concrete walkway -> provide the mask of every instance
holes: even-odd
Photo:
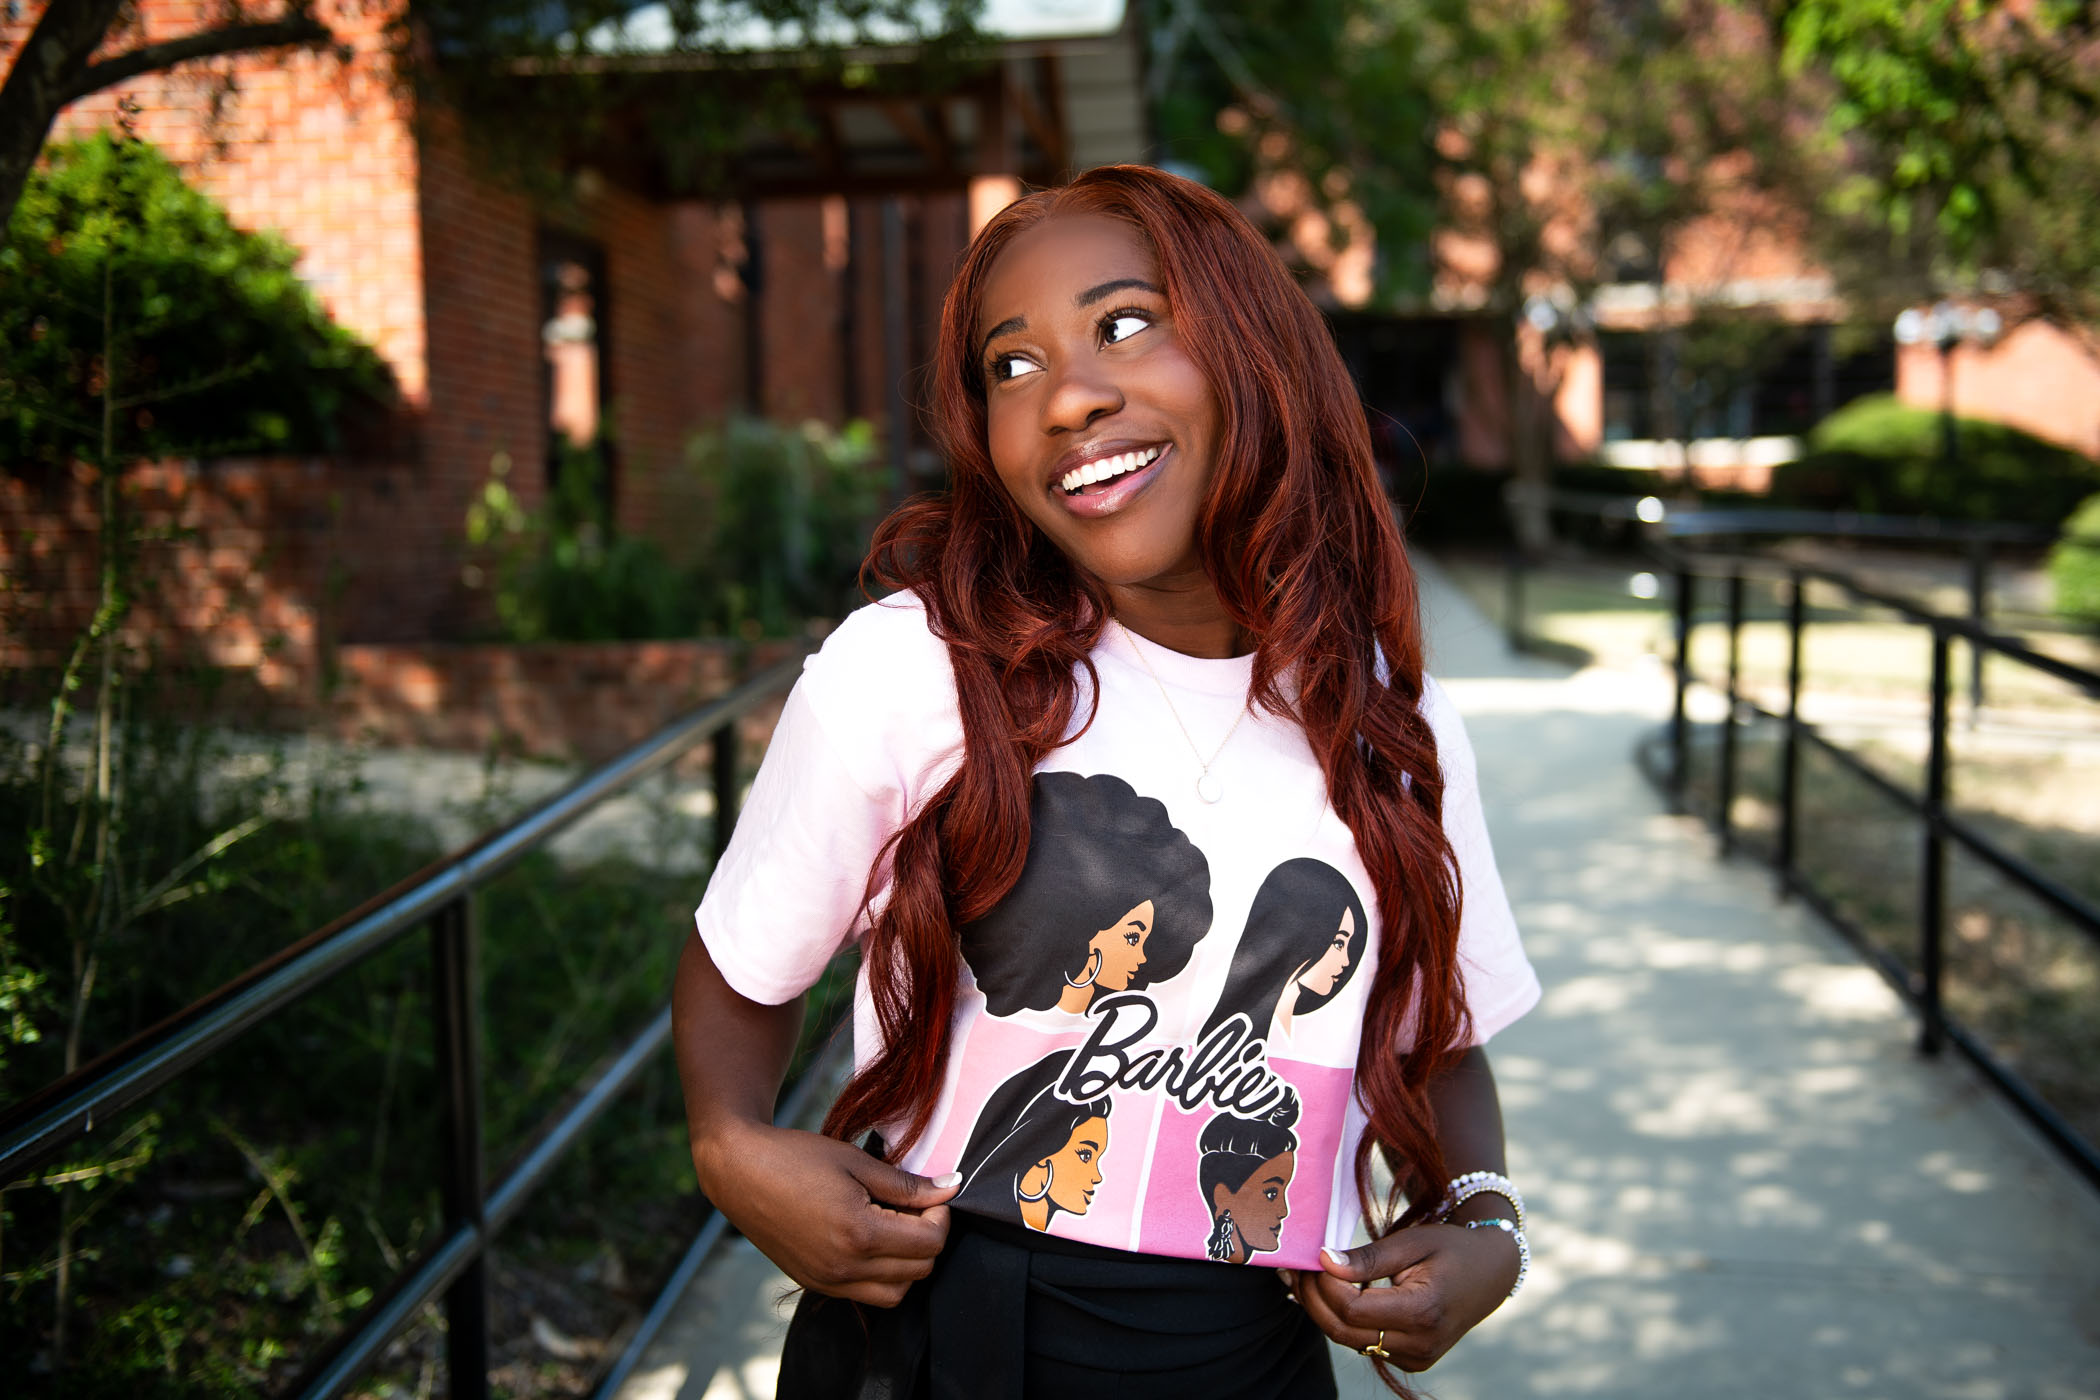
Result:
[[[2067,1172],[1961,1064],[1921,1061],[1913,1052],[1914,1024],[1887,989],[1805,911],[1778,904],[1761,869],[1718,863],[1701,828],[1666,815],[1629,760],[1636,738],[1663,714],[1669,695],[1662,674],[1566,670],[1509,656],[1482,614],[1432,570],[1425,569],[1433,664],[1471,725],[1502,871],[1547,993],[1541,1008],[1493,1042],[1516,1178],[1529,1193],[1536,1264],[1526,1291],[1479,1328],[1421,1383],[1440,1400],[1586,1395],[1619,1400],[2100,1400],[2100,1197]],[[625,1395],[625,1400],[759,1400],[770,1395],[785,1318],[775,1305],[786,1281],[742,1242],[722,1251]],[[1360,1358],[1336,1353],[1344,1396],[1383,1395]]]

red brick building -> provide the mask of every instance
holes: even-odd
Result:
[[[457,121],[415,108],[396,80],[387,40],[393,5],[317,0],[343,53],[257,54],[145,75],[65,110],[55,140],[113,124],[125,105],[133,131],[163,148],[245,228],[276,230],[301,252],[300,272],[332,314],[379,349],[401,392],[392,448],[374,460],[164,463],[135,474],[139,508],[200,530],[166,595],[144,601],[139,625],[182,625],[221,664],[263,667],[265,685],[297,686],[330,641],[410,641],[466,635],[479,606],[461,581],[465,509],[500,460],[528,505],[544,487],[553,433],[611,440],[617,525],[689,555],[698,505],[681,467],[690,436],[735,410],[786,420],[871,418],[903,468],[920,445],[911,392],[955,257],[979,222],[1027,181],[1146,154],[1135,24],[1120,1],[991,7],[987,29],[1007,35],[993,61],[919,91],[889,83],[878,100],[844,88],[810,89],[807,110],[825,140],[763,133],[738,155],[733,199],[677,197],[648,175],[648,163],[565,157],[560,198],[534,201],[480,169]],[[59,499],[6,477],[0,568],[76,593],[91,588],[93,509],[86,487]],[[139,0],[137,29],[112,40],[112,49],[195,31],[217,16],[207,0]],[[0,51],[10,64],[43,7],[31,2],[0,19]],[[912,69],[913,49],[861,50],[855,61]],[[720,82],[701,65],[680,74],[668,59],[666,81]],[[228,62],[235,84],[213,112]]]

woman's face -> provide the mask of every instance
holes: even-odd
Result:
[[[1328,945],[1299,978],[1299,985],[1309,993],[1323,997],[1331,995],[1339,979],[1350,963],[1349,945],[1354,931],[1353,912],[1346,907],[1342,912],[1337,931],[1331,938]]]
[[[1095,1191],[1102,1179],[1100,1163],[1108,1148],[1107,1119],[1098,1115],[1077,1125],[1065,1147],[1048,1159],[1051,1169],[1050,1200],[1058,1209],[1077,1215],[1087,1214]]]
[[[1201,572],[1194,546],[1196,521],[1208,489],[1221,417],[1216,398],[1187,350],[1163,291],[1158,263],[1136,228],[1118,219],[1084,215],[1054,217],[1018,235],[998,258],[985,284],[976,329],[986,393],[988,450],[998,477],[1017,505],[1079,568],[1110,586],[1165,585]]]
[[[1100,955],[1099,971],[1094,980],[1096,985],[1105,990],[1124,990],[1146,961],[1145,945],[1150,935],[1155,915],[1154,902],[1148,899],[1135,906],[1111,927],[1098,931],[1089,945],[1089,961],[1095,953]]]
[[[1287,1191],[1295,1169],[1295,1152],[1287,1151],[1262,1163],[1238,1192],[1228,1192],[1221,1183],[1214,1190],[1216,1210],[1231,1210],[1234,1225],[1251,1252],[1271,1252],[1277,1249],[1282,1225],[1289,1213]]]

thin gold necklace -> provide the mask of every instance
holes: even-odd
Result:
[[[1118,619],[1115,624],[1126,639],[1126,643],[1160,691],[1172,717],[1200,766],[1201,773],[1195,785],[1198,796],[1207,804],[1215,804],[1223,798],[1222,785],[1210,769],[1247,714],[1249,706],[1244,703],[1224,737],[1206,760],[1174,704],[1169,693],[1129,631]]]

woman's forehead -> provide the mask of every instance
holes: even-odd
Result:
[[[1017,235],[995,259],[988,274],[978,312],[978,330],[1027,311],[1029,303],[1066,304],[1079,293],[1104,281],[1136,277],[1159,285],[1158,261],[1140,230],[1124,220],[1097,214],[1054,215]]]

